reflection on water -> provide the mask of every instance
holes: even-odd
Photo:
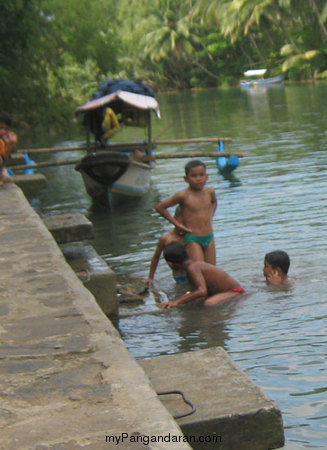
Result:
[[[198,305],[188,305],[177,310],[159,310],[156,304],[158,298],[171,299],[178,294],[168,266],[160,260],[155,279],[155,291],[149,292],[143,304],[122,307],[118,327],[131,353],[137,358],[189,351],[219,345],[223,346],[246,373],[276,401],[283,413],[287,449],[326,448],[327,387],[326,348],[326,256],[327,212],[326,204],[327,176],[326,86],[281,86],[272,88],[193,92],[163,95],[160,99],[163,120],[154,123],[154,136],[167,129],[162,138],[230,136],[234,142],[226,145],[226,151],[244,152],[245,156],[233,179],[225,179],[218,175],[214,160],[207,160],[209,184],[215,187],[219,205],[213,221],[218,263],[246,288],[248,294],[222,307],[204,308]],[[49,186],[30,201],[36,210],[44,214],[52,214],[79,211],[87,215],[94,224],[96,235],[93,245],[122,279],[127,275],[139,280],[147,278],[150,261],[158,238],[172,227],[153,210],[158,201],[185,187],[183,172],[186,159],[158,160],[153,172],[151,192],[142,199],[113,205],[110,211],[92,206],[86,194],[80,175],[67,166],[42,170],[49,180]],[[278,248],[286,250],[291,256],[290,275],[297,278],[296,284],[281,290],[266,285],[262,275],[264,253]],[[213,151],[212,144],[187,144],[182,151]],[[157,148],[157,153],[178,151],[177,146]]]

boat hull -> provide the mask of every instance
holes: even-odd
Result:
[[[123,175],[112,184],[111,189],[112,194],[118,194],[127,196],[132,197],[139,197],[144,195],[150,189],[151,175],[151,165],[141,163],[137,161],[132,160]]]
[[[247,80],[242,80],[240,83],[241,86],[259,86],[264,85],[264,86],[268,85],[281,83],[284,81],[285,77],[284,75],[280,75],[275,77],[263,79]]]
[[[84,157],[75,169],[81,173],[85,187],[87,192],[94,201],[108,207],[110,203],[110,197],[117,194],[129,197],[135,197],[144,195],[150,189],[151,175],[151,166],[133,159],[128,154],[124,153],[109,151],[99,151]]]

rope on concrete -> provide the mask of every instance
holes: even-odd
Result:
[[[177,419],[188,416],[196,412],[196,409],[192,403],[186,398],[184,393],[180,390],[171,390],[167,391],[163,391],[157,392],[157,395],[161,395],[178,394],[182,396],[184,402],[189,405],[192,409],[189,412],[177,415],[173,415],[174,419]]]

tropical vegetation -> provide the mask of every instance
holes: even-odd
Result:
[[[88,99],[99,83],[106,78],[129,78],[145,82],[157,90],[201,88],[237,84],[244,70],[266,67],[274,74],[284,72],[289,80],[313,80],[327,78],[327,2],[322,0],[118,0],[12,0],[2,3],[2,13],[0,19],[0,93],[1,107],[15,113],[16,117],[30,126],[38,123],[63,126],[71,121],[72,112],[77,105]]]

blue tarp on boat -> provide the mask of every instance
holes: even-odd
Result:
[[[136,82],[131,80],[120,79],[116,80],[112,79],[107,79],[99,85],[98,89],[92,94],[92,99],[97,99],[120,90],[148,96],[155,97],[153,90],[149,87],[141,83]]]

